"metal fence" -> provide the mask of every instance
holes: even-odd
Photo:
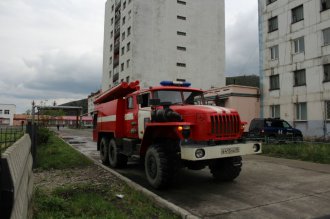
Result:
[[[24,131],[24,127],[0,127],[0,150],[1,154],[10,146],[14,143],[20,138],[24,135],[25,129]]]

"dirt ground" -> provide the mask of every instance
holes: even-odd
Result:
[[[48,170],[46,171],[42,170],[38,170],[38,169],[34,171],[34,186],[39,188],[43,188],[51,191],[52,190],[57,187],[81,183],[90,183],[96,185],[101,185],[107,183],[111,183],[111,187],[119,189],[119,188],[122,183],[120,180],[109,172],[100,167],[96,165],[92,164],[92,165],[82,168],[77,168],[61,170]]]

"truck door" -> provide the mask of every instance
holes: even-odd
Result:
[[[136,96],[128,96],[126,99],[125,119],[125,132],[127,137],[130,138],[137,138],[138,136],[138,116],[137,111],[138,113],[138,108],[136,98]]]
[[[138,98],[139,107],[138,116],[138,134],[140,139],[144,138],[143,137],[145,128],[147,123],[149,123],[151,120],[151,108],[149,104],[150,95],[149,91],[148,93],[144,93],[139,95]]]

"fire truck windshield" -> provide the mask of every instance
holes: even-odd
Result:
[[[204,101],[203,92],[193,91],[189,91],[171,90],[159,90],[154,92],[154,98],[160,99],[160,102],[169,102],[173,105],[179,104],[194,105],[204,105]]]

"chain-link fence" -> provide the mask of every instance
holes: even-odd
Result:
[[[24,127],[14,127],[10,126],[12,127],[0,127],[0,148],[1,154],[10,146],[20,138],[24,135],[25,129],[24,131]]]

